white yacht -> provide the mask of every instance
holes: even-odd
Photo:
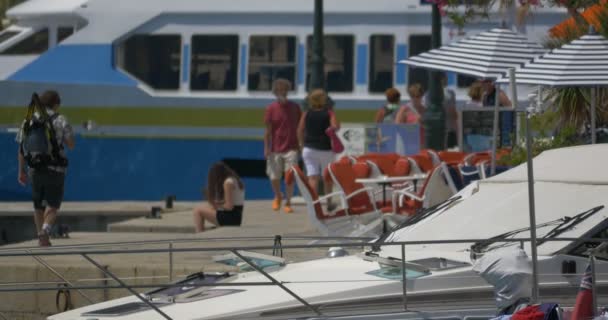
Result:
[[[118,106],[263,107],[271,97],[271,82],[278,77],[288,78],[294,85],[293,98],[304,98],[309,77],[314,1],[290,0],[173,0],[29,0],[7,11],[11,25],[0,34],[0,106],[24,105],[33,91],[51,87],[61,92],[65,106]],[[401,89],[412,83],[427,83],[427,70],[409,68],[395,62],[430,49],[430,7],[426,0],[325,0],[325,78],[328,89],[339,106],[346,109],[368,108],[375,109],[384,98],[383,91],[393,86]],[[470,36],[511,21],[512,13],[495,9],[489,18],[469,25],[462,31],[444,19],[443,42],[448,43],[464,36]],[[567,17],[566,11],[558,8],[539,8],[532,11],[525,32],[532,41],[543,42],[548,29]],[[463,100],[466,96],[465,89],[471,82],[470,78],[448,74],[448,82]]]
[[[195,277],[186,280],[176,288],[159,289],[142,295],[143,301],[133,296],[84,307],[49,317],[50,320],[133,319],[368,319],[486,319],[494,317],[502,297],[493,297],[493,288],[474,270],[480,261],[496,252],[521,247],[530,257],[531,249],[529,242],[516,240],[530,238],[526,165],[522,165],[500,175],[474,183],[437,208],[422,213],[378,239],[391,244],[378,248],[371,242],[367,251],[356,253],[356,248],[344,248],[353,254],[297,263],[285,263],[277,258],[262,259],[260,255],[241,253],[264,272],[251,271],[225,277],[221,276]],[[608,191],[608,175],[604,159],[608,158],[608,145],[592,145],[546,151],[535,159],[536,221],[540,302],[555,302],[566,307],[573,305],[591,250],[595,258],[595,289],[600,305],[606,305],[606,274],[608,270],[606,245],[591,242],[591,238],[607,238],[608,212],[605,207]],[[196,281],[216,281],[230,285],[197,287]],[[483,243],[476,240],[490,238],[497,240],[514,240],[510,242]],[[235,264],[235,257],[225,256],[216,260]],[[249,285],[257,282],[264,282],[271,285]],[[408,277],[404,286],[402,271]],[[402,260],[402,242],[406,256]]]

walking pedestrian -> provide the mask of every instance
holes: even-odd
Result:
[[[273,210],[278,211],[281,207],[283,196],[281,192],[281,179],[285,172],[292,166],[298,164],[298,153],[299,151],[297,133],[297,128],[301,115],[300,106],[287,98],[288,93],[291,89],[291,83],[285,79],[278,79],[273,82],[273,90],[276,100],[267,106],[264,118],[265,125],[264,142],[264,156],[267,162],[267,174],[270,180],[274,195],[274,199],[272,205]],[[291,199],[294,189],[294,182],[285,185],[285,204],[283,208],[285,213],[292,213],[291,203]]]
[[[33,97],[28,113],[16,138],[19,144],[18,155],[18,182],[24,186],[31,180],[33,205],[35,210],[34,219],[40,246],[46,247],[51,246],[49,235],[54,224],[63,199],[65,175],[68,162],[64,149],[64,145],[73,150],[75,144],[73,130],[66,117],[58,112],[61,102],[59,94],[55,91],[50,90],[43,93],[38,101],[37,95]]]

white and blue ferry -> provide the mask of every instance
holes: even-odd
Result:
[[[285,77],[294,83],[293,98],[304,98],[309,74],[314,1],[310,0],[77,0],[29,0],[10,9],[6,14],[12,23],[0,35],[0,105],[22,105],[32,92],[51,87],[60,91],[65,105],[78,106],[174,106],[203,107],[263,107],[271,97],[271,81],[277,77]],[[430,6],[419,0],[325,0],[325,77],[328,89],[340,107],[346,109],[377,108],[385,89],[392,86],[402,89],[409,83],[426,82],[426,71],[408,68],[395,62],[430,48]],[[525,30],[531,40],[542,41],[548,28],[566,18],[566,11],[556,8],[544,8],[534,10]],[[496,10],[489,19],[465,27],[467,36],[499,25],[513,15]],[[449,74],[449,85],[457,89],[459,99],[465,99],[465,88],[471,79]],[[463,35],[444,18],[443,42],[448,43]]]

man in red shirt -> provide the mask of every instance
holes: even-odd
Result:
[[[276,97],[276,101],[267,106],[265,113],[264,120],[266,126],[264,137],[264,155],[267,161],[267,175],[269,176],[275,196],[272,206],[273,210],[278,211],[281,206],[282,198],[280,180],[285,172],[292,166],[298,164],[298,154],[299,148],[297,136],[297,128],[301,114],[300,106],[286,98],[292,84],[288,80],[282,79],[278,79],[273,82],[273,93]],[[294,187],[293,183],[286,185],[286,200],[284,208],[284,213],[293,213],[290,200],[293,194]]]

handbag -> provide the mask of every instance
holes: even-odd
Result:
[[[343,152],[345,148],[341,141],[337,135],[336,132],[336,128],[332,127],[328,127],[325,131],[325,134],[329,137],[331,144],[332,151],[337,154],[341,153]]]

